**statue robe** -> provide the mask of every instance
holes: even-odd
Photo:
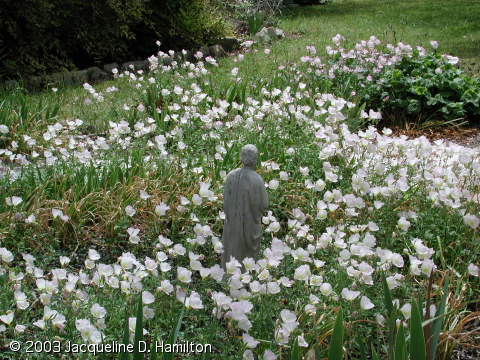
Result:
[[[221,260],[221,265],[225,270],[225,264],[230,261],[231,255],[241,263],[247,256],[257,260],[260,250],[260,246],[262,235],[261,219],[264,212],[268,206],[268,197],[263,180],[251,167],[244,167],[232,171],[227,176],[224,189],[224,195],[223,199],[224,203],[225,220],[223,234],[222,233],[223,252]]]

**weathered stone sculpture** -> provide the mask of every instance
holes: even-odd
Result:
[[[226,180],[223,199],[224,203],[225,220],[222,238],[224,252],[221,259],[221,265],[225,270],[225,264],[230,261],[232,256],[241,263],[245,258],[250,257],[256,260],[259,256],[262,233],[261,222],[262,216],[268,205],[268,197],[263,180],[254,170],[257,162],[258,152],[257,148],[250,144],[243,147],[241,151],[241,161],[244,167],[232,171],[227,175]]]

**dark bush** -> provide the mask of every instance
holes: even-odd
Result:
[[[28,76],[86,67],[112,61],[120,62],[148,56],[157,51],[156,41],[161,40],[164,50],[172,49],[193,48],[225,35],[230,30],[217,0],[41,0],[25,0],[21,2],[6,0],[0,0],[0,60],[2,64],[0,68],[0,75],[2,79]]]

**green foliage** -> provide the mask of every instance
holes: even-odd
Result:
[[[250,35],[254,35],[261,30],[262,27],[265,22],[265,16],[261,13],[255,13],[253,14],[247,15],[246,19],[246,23],[248,32]]]
[[[343,360],[343,311],[341,307],[338,312],[333,331],[332,336],[332,340],[329,349],[328,356],[328,360]]]
[[[444,57],[438,54],[429,54],[422,56],[415,50],[412,57],[404,56],[400,62],[382,72],[377,83],[367,88],[364,98],[370,106],[376,107],[389,113],[402,112],[413,115],[423,114],[425,116],[437,115],[448,120],[467,117],[476,119],[480,114],[480,78],[473,78],[467,75],[461,70],[456,68]]]
[[[0,71],[0,78],[13,78],[19,75],[24,76],[40,75],[45,73],[86,67],[111,61],[124,61],[151,55],[156,50],[155,43],[159,39],[167,49],[189,49],[226,35],[232,31],[217,1],[213,0],[178,1],[174,0],[163,1],[145,0],[109,0],[100,2],[92,0],[29,0],[22,3],[0,0],[0,11],[2,15],[0,22],[0,57],[5,65]]]

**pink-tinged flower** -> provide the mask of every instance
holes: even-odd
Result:
[[[263,360],[276,360],[277,358],[277,357],[273,352],[269,350],[265,350],[265,351],[263,355]]]
[[[247,333],[243,333],[242,338],[243,342],[247,348],[253,349],[256,348],[259,343],[259,341],[257,341],[251,336]]]
[[[478,266],[472,263],[470,263],[467,269],[470,275],[477,277],[479,277],[480,270]]]
[[[194,291],[192,291],[192,292],[185,302],[185,306],[188,308],[199,309],[203,309],[204,307],[202,303],[201,299],[198,293]]]
[[[433,49],[437,49],[439,47],[439,43],[436,41],[432,40],[431,42],[430,40],[430,45],[431,45]]]
[[[146,200],[152,196],[150,195],[149,195],[146,191],[142,190],[140,190],[140,195],[141,199]]]
[[[267,48],[265,50],[264,48],[264,53],[268,55],[269,53],[270,55],[271,50]]]
[[[248,349],[243,353],[242,359],[245,360],[254,360],[255,358],[253,353],[252,350]]]

